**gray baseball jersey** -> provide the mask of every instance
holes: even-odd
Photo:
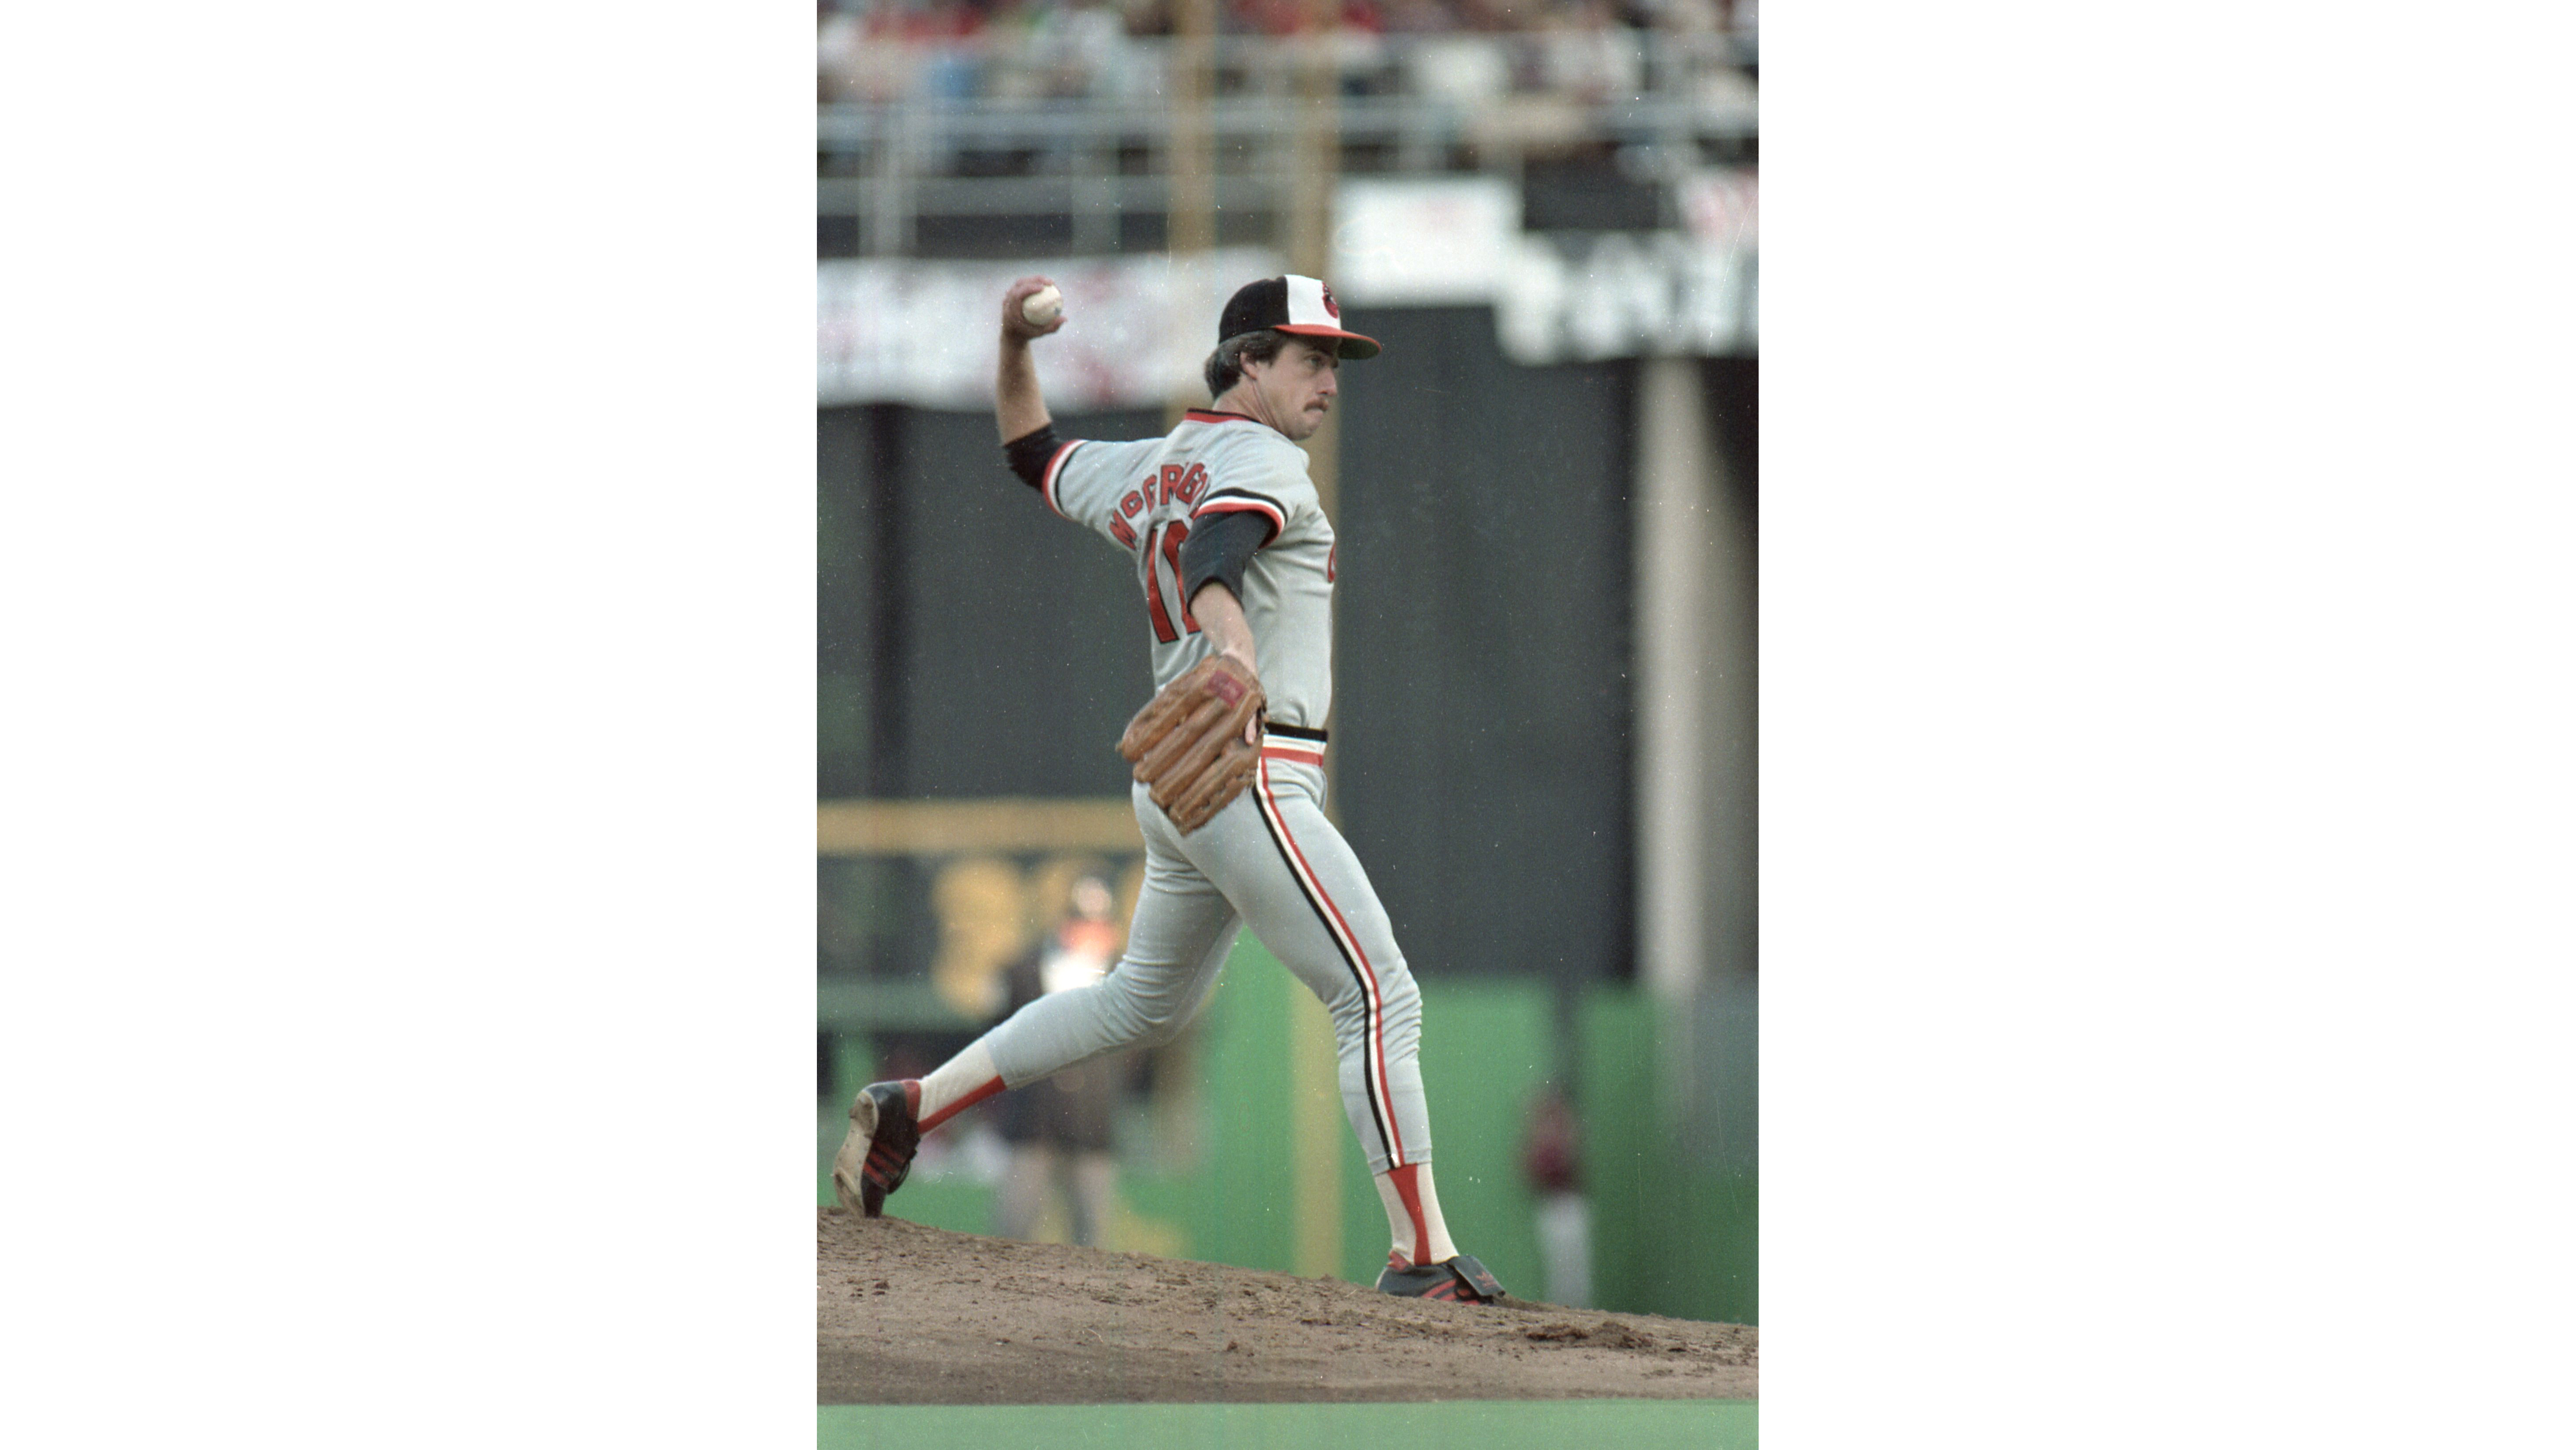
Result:
[[[1181,599],[1181,547],[1193,522],[1236,510],[1264,514],[1276,532],[1246,565],[1241,601],[1254,637],[1269,716],[1254,785],[1196,832],[1182,837],[1138,784],[1132,800],[1147,844],[1147,871],[1122,964],[1101,982],[1032,1002],[983,1039],[1003,1082],[1016,1087],[1105,1052],[1164,1040],[1189,1020],[1215,984],[1239,926],[1246,926],[1323,1001],[1334,1020],[1344,1109],[1374,1173],[1430,1160],[1431,1137],[1418,1066],[1420,998],[1385,911],[1357,858],[1326,815],[1323,725],[1330,707],[1331,593],[1337,571],[1333,533],[1310,479],[1305,452],[1272,427],[1241,415],[1193,409],[1169,436],[1123,443],[1080,440],[1058,445],[1037,484],[1051,509],[1098,532],[1136,559],[1158,691],[1212,649]]]
[[[1240,601],[1253,634],[1271,723],[1320,731],[1331,710],[1331,590],[1337,570],[1334,534],[1309,475],[1306,452],[1271,427],[1241,415],[1192,409],[1168,436],[1129,442],[1074,441],[1062,445],[1048,463],[1040,490],[1054,511],[1093,530],[1133,556],[1145,602],[1155,684],[1158,690],[1199,662],[1214,648],[1182,599],[1181,549],[1194,523],[1214,514],[1247,510],[1267,517],[1275,533],[1246,567]]]

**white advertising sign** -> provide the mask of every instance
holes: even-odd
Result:
[[[1757,262],[1753,251],[1715,248],[1681,232],[1525,234],[1518,241],[1505,287],[1495,297],[1497,331],[1505,353],[1515,362],[1533,366],[1629,356],[1742,354],[1756,351],[1753,302]]]
[[[1685,178],[1676,185],[1675,197],[1685,228],[1704,243],[1724,249],[1752,249],[1758,247],[1758,195],[1757,174],[1748,168],[1701,172]]]
[[[1162,254],[1078,260],[981,263],[892,259],[834,259],[818,264],[818,402],[826,405],[885,400],[966,412],[991,408],[1001,298],[1014,278],[1035,273],[1051,277],[1062,290],[1067,324],[1046,341],[1040,378],[1051,406],[1067,411],[1160,406],[1177,394],[1197,388],[1200,365],[1215,343],[1216,321],[1230,293],[1244,282],[1282,272],[1277,256],[1254,248],[1214,252],[1195,274]]]
[[[1521,234],[1510,187],[1481,181],[1346,185],[1333,287],[1360,307],[1492,304],[1501,347],[1514,362],[1533,366],[1631,356],[1748,354],[1757,350],[1757,256],[1750,175],[1720,173],[1682,195],[1690,231]],[[1245,247],[1212,253],[1195,274],[1160,254],[1074,260],[985,263],[888,259],[824,260],[818,270],[818,401],[824,405],[885,401],[969,412],[990,408],[1000,299],[1013,278],[1049,275],[1063,291],[1067,325],[1047,342],[1040,377],[1050,405],[1067,412],[1152,407],[1201,392],[1199,373],[1225,300],[1245,281],[1282,273],[1277,253]]]
[[[1517,188],[1504,177],[1414,179],[1348,179],[1338,187],[1333,270],[1328,279],[1340,297],[1362,306],[1478,304],[1491,301],[1506,272],[1520,227],[1520,198]]]

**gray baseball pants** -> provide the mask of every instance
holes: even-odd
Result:
[[[1245,926],[1326,1005],[1335,1029],[1341,1092],[1349,1119],[1373,1173],[1431,1160],[1431,1142],[1418,1063],[1420,1000],[1382,906],[1352,850],[1323,813],[1323,746],[1318,742],[1266,735],[1254,784],[1191,836],[1181,836],[1139,784],[1131,793],[1146,845],[1145,876],[1121,963],[1098,983],[1046,995],[1017,1012],[983,1039],[1006,1086],[1015,1089],[1105,1053],[1166,1042],[1192,1019],[1216,984],[1239,927]]]

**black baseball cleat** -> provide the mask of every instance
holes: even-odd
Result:
[[[884,1199],[904,1183],[920,1140],[917,1118],[919,1083],[906,1081],[872,1083],[858,1094],[850,1110],[850,1129],[835,1158],[832,1176],[835,1193],[842,1205],[869,1218],[880,1217]]]
[[[1462,1254],[1440,1263],[1421,1266],[1410,1266],[1391,1253],[1389,1265],[1376,1282],[1376,1289],[1388,1294],[1470,1304],[1492,1303],[1502,1298],[1507,1292],[1476,1258]]]

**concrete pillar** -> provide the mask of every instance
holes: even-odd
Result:
[[[1640,981],[1669,1008],[1686,1008],[1707,975],[1709,938],[1705,863],[1710,848],[1706,772],[1707,699],[1703,679],[1712,645],[1710,619],[1714,459],[1694,359],[1652,357],[1641,364],[1634,544],[1638,932]]]
[[[1657,357],[1641,364],[1635,519],[1635,669],[1639,980],[1657,998],[1664,1034],[1667,1103],[1680,1136],[1676,1147],[1703,1166],[1751,1169],[1754,1155],[1757,904],[1757,712],[1756,519],[1753,480],[1731,478],[1713,432],[1699,360]]]

